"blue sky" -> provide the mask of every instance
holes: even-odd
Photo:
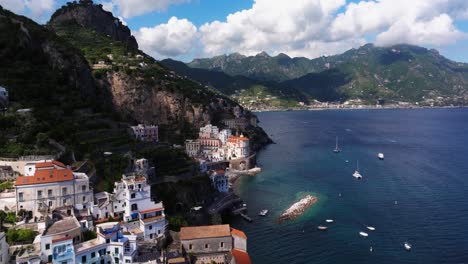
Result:
[[[138,41],[141,49],[158,59],[170,57],[188,62],[195,57],[205,57],[234,52],[250,55],[265,51],[273,55],[281,52],[294,56],[315,57],[340,53],[370,42],[383,46],[401,43],[408,43],[436,49],[449,58],[457,61],[468,62],[468,0],[376,0],[372,1],[364,0],[239,0],[95,0],[127,23]],[[0,0],[0,5],[13,11],[28,16],[41,23],[46,22],[55,9],[67,2],[64,0]]]

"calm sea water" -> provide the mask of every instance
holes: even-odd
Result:
[[[262,126],[277,144],[271,145],[259,154],[258,161],[265,171],[254,177],[244,177],[238,183],[237,191],[249,206],[249,214],[254,218],[254,223],[247,223],[240,219],[233,220],[232,225],[245,231],[248,236],[248,249],[255,264],[274,263],[468,263],[468,109],[443,109],[439,110],[380,110],[273,112],[258,114]],[[301,217],[293,222],[278,225],[276,218],[295,201],[306,193],[313,193],[319,197],[319,202]],[[357,161],[364,178],[361,182],[352,177]],[[325,223],[325,219],[334,219],[327,232],[318,231],[317,226]],[[339,136],[343,151],[338,154],[332,153],[335,143],[335,136]],[[270,209],[270,214],[264,218],[256,215],[263,208]],[[411,252],[406,252],[402,246],[406,240],[414,246]],[[380,152],[385,153],[385,161],[379,161],[376,155]],[[370,234],[366,239],[358,235],[361,230]],[[366,225],[374,226],[376,231],[366,231]],[[371,245],[375,251],[370,252]]]

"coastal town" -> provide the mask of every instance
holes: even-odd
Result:
[[[94,182],[83,167],[67,165],[59,161],[53,156],[25,156],[18,158],[0,158],[0,177],[2,182],[12,184],[0,192],[0,215],[8,216],[8,221],[1,220],[0,226],[5,232],[0,232],[0,263],[34,264],[39,263],[214,263],[247,264],[251,262],[247,249],[247,235],[242,231],[223,223],[198,226],[183,226],[178,230],[171,230],[163,201],[155,200],[158,195],[152,192],[152,186],[154,179],[159,177],[156,167],[144,158],[132,160],[131,169],[122,172],[121,179],[114,182],[113,192],[95,192],[93,186]],[[208,209],[213,213],[228,209],[238,209],[242,201],[234,194],[227,173],[230,168],[241,171],[250,169],[253,165],[249,160],[250,152],[249,139],[243,135],[234,135],[228,124],[224,129],[208,124],[200,128],[199,138],[186,141],[185,150],[199,165],[197,174],[202,174],[209,179],[213,193],[219,194],[219,199]],[[128,132],[139,142],[150,144],[158,144],[159,138],[158,126],[139,124],[128,128]],[[239,128],[235,121],[230,127]],[[105,156],[114,155],[110,152],[104,152]]]

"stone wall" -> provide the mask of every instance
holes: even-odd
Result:
[[[248,170],[254,168],[256,164],[256,154],[252,154],[251,156],[245,158],[241,158],[233,160],[230,160],[229,164],[229,168],[231,169],[238,170]]]

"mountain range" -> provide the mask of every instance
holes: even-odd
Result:
[[[357,49],[352,49],[342,54],[331,56],[325,56],[313,59],[302,58],[291,58],[284,54],[269,56],[265,51],[254,56],[244,56],[237,53],[201,59],[196,59],[186,64],[194,71],[184,69],[184,74],[205,83],[217,85],[210,76],[212,72],[228,74],[231,79],[225,78],[225,83],[219,85],[221,91],[228,95],[234,95],[239,92],[250,88],[250,83],[259,83],[264,85],[266,91],[274,96],[281,94],[286,96],[281,98],[302,101],[306,103],[315,100],[326,102],[334,101],[339,102],[354,99],[360,99],[365,104],[373,104],[377,102],[403,102],[416,103],[424,105],[446,105],[450,104],[463,105],[468,102],[468,64],[455,62],[444,57],[436,50],[410,45],[403,44],[386,47],[379,47],[372,44],[367,44]],[[251,82],[242,87],[238,86],[240,78],[247,78]],[[172,65],[162,61],[164,66],[175,69]],[[206,77],[200,79],[199,74]],[[206,70],[201,73],[200,69]]]

